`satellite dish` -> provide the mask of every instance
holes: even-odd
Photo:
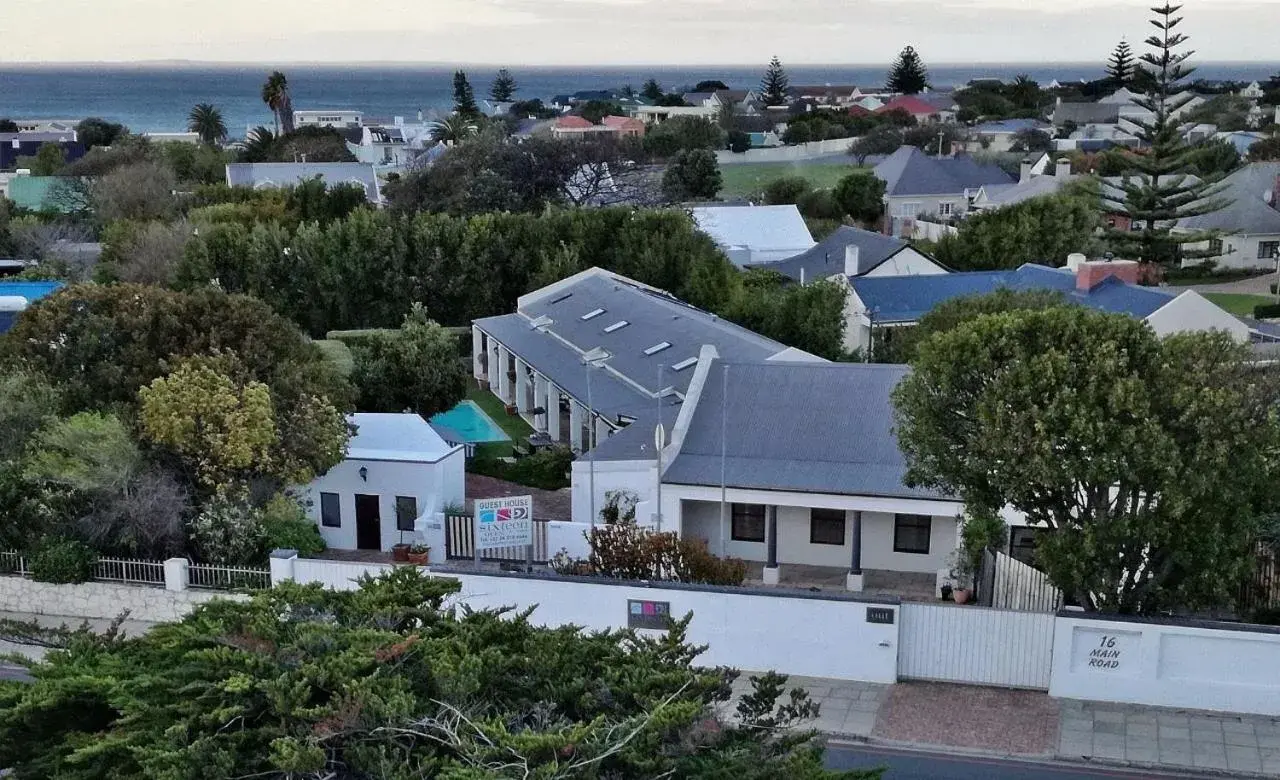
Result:
[[[1273,204],[1274,195],[1274,191],[1270,189],[1263,190],[1262,198],[1265,203],[1269,204]]]

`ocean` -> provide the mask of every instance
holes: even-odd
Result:
[[[260,88],[271,66],[118,65],[74,66],[0,66],[0,118],[78,118],[97,115],[126,125],[135,131],[182,131],[192,104],[208,102],[220,107],[231,135],[239,138],[251,127],[271,124],[271,115],[260,99]],[[452,102],[452,68],[433,66],[294,66],[282,68],[289,77],[294,106],[299,109],[341,108],[362,110],[366,116],[389,119],[398,115],[412,121],[420,110],[428,113],[447,111]],[[764,68],[739,66],[554,68],[512,66],[520,99],[541,98],[580,90],[614,88],[630,83],[637,89],[651,76],[668,89],[691,86],[702,79],[720,79],[733,88],[756,87]],[[1011,78],[1024,72],[1041,83],[1101,77],[1102,63],[1014,64],[943,65],[930,68],[931,82],[940,89],[983,77]],[[885,66],[832,65],[788,67],[791,84],[883,84]],[[1195,76],[1208,79],[1263,80],[1280,70],[1280,63],[1206,63],[1199,66]],[[494,69],[471,67],[467,71],[478,98],[486,96]]]

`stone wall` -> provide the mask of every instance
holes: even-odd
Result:
[[[78,584],[50,584],[13,576],[0,576],[0,612],[8,612],[63,616],[71,618],[112,619],[128,609],[130,620],[149,622],[174,621],[184,616],[197,605],[219,598],[248,599],[246,595],[211,591],[188,590],[176,591],[162,588],[97,582]]]

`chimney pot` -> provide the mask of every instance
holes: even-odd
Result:
[[[1033,163],[1029,160],[1024,160],[1020,163],[1019,176],[1019,184],[1024,184],[1030,180],[1032,176]]]

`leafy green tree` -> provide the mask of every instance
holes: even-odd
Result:
[[[413,412],[425,418],[453,407],[465,396],[468,375],[457,356],[457,340],[436,323],[430,320],[424,307],[416,303],[398,331],[377,333],[352,345],[354,364],[353,379],[359,391],[358,409],[373,412]]]
[[[1138,65],[1134,58],[1131,48],[1127,41],[1122,39],[1113,51],[1105,67],[1106,79],[1113,89],[1129,86],[1132,82]]]
[[[114,415],[82,412],[65,419],[54,420],[38,431],[29,445],[24,467],[25,476],[29,481],[53,484],[83,492],[124,493],[142,465],[141,455],[129,429]]]
[[[479,127],[468,117],[461,114],[456,114],[444,118],[432,124],[430,132],[431,140],[438,143],[455,144],[476,136]]]
[[[1176,608],[1197,609],[1230,603],[1240,574],[1248,568],[1258,509],[1274,484],[1277,425],[1273,414],[1274,390],[1246,363],[1247,349],[1222,332],[1180,334],[1160,339],[1139,319],[1070,306],[983,316],[920,343],[911,373],[895,392],[897,435],[908,462],[907,482],[957,495],[974,511],[994,512],[1007,505],[1025,513],[1031,526],[1051,529],[1037,548],[1037,561],[1053,583],[1089,610],[1145,614]]]
[[[0,132],[13,133],[19,132],[20,129],[16,122],[9,118],[5,117],[6,118],[0,118]]]
[[[881,363],[904,364],[913,362],[919,344],[937,334],[950,332],[962,325],[983,316],[1023,310],[1038,310],[1067,304],[1066,299],[1056,291],[1034,290],[1015,290],[1003,288],[991,294],[958,297],[942,303],[933,308],[912,327],[888,327],[878,330],[875,335],[873,361]]]
[[[261,99],[273,113],[274,123],[274,135],[288,134],[294,131],[294,121],[290,90],[287,78],[283,72],[277,70],[270,73],[261,90]]]
[[[774,56],[771,60],[760,84],[759,93],[761,101],[768,107],[779,106],[785,106],[789,104],[789,79],[778,57]]]
[[[517,84],[514,78],[508,69],[502,67],[497,73],[490,87],[490,96],[493,101],[498,102],[508,102],[512,101],[517,90]]]
[[[956,234],[944,237],[938,244],[934,256],[946,266],[958,270],[989,270],[1018,267],[1025,263],[1037,263],[1056,267],[1065,264],[1068,254],[1079,252],[1094,256],[1097,252],[1096,232],[1100,225],[1096,204],[1098,196],[1094,187],[1087,182],[1051,196],[1044,196],[972,215],[961,222]]]
[[[269,162],[276,139],[277,133],[268,128],[260,126],[248,133],[241,149],[240,156],[240,162]]]
[[[889,91],[910,95],[917,94],[924,91],[929,87],[927,70],[920,56],[912,46],[905,46],[889,69],[886,84]]]
[[[224,492],[212,497],[190,521],[187,530],[201,561],[225,564],[261,564],[266,531],[262,510],[249,503],[243,496],[232,493]]]
[[[653,78],[649,78],[643,83],[640,95],[646,99],[655,102],[663,97],[665,92],[659,83]]]
[[[750,135],[746,132],[738,129],[730,129],[727,133],[727,148],[731,151],[738,154],[746,152],[752,147],[752,143]]]
[[[1280,160],[1280,134],[1274,134],[1270,137],[1256,142],[1249,147],[1248,154],[1250,162],[1272,161]]]
[[[619,105],[611,101],[597,100],[591,100],[583,104],[578,110],[578,114],[594,124],[599,124],[605,116],[625,116],[626,114]]]
[[[110,146],[120,139],[128,134],[128,129],[121,124],[113,123],[97,117],[89,117],[78,123],[76,127],[77,139],[88,149]]]
[[[876,225],[884,211],[884,201],[885,185],[883,181],[867,171],[857,171],[843,177],[837,184],[833,192],[835,198],[845,213],[864,225]]]
[[[884,125],[875,128],[866,134],[854,141],[849,150],[850,155],[854,157],[859,165],[864,164],[868,156],[891,154],[904,144],[902,131],[892,126]]]
[[[350,592],[287,584],[254,594],[248,602],[210,601],[176,624],[164,624],[128,641],[73,632],[32,632],[71,651],[50,653],[30,684],[0,688],[0,761],[19,778],[186,777],[275,777],[486,778],[511,776],[582,778],[740,778],[744,780],[873,780],[881,770],[825,771],[822,745],[805,726],[818,712],[803,690],[785,690],[786,677],[771,673],[755,677],[739,706],[727,711],[735,670],[695,665],[700,650],[685,643],[688,619],[676,622],[665,636],[648,637],[629,630],[593,632],[536,627],[529,616],[508,610],[455,611],[444,604],[459,591],[458,584],[405,567]]]
[[[662,186],[664,197],[673,202],[680,202],[692,200],[710,200],[716,197],[723,185],[723,180],[714,152],[706,149],[693,149],[679,152],[668,166],[663,176]]]
[[[843,289],[833,282],[821,281],[804,285],[791,284],[774,270],[750,269],[744,273],[741,291],[726,314],[733,321],[761,334],[827,359],[838,360],[844,357],[843,332],[845,297]]]
[[[766,185],[763,191],[764,203],[771,205],[777,205],[794,204],[805,193],[811,190],[812,186],[810,181],[802,176],[783,176],[773,180]]]
[[[1038,83],[1025,74],[1018,74],[1007,89],[1008,99],[1020,109],[1036,110],[1040,107],[1043,97],[1043,93]]]
[[[699,150],[718,150],[724,148],[726,135],[723,130],[714,123],[701,117],[679,116],[667,120],[649,130],[644,139],[644,148],[648,153],[660,158],[672,157],[682,151]]]
[[[1219,234],[1213,231],[1172,232],[1177,220],[1217,211],[1227,204],[1219,195],[1222,174],[1190,178],[1193,151],[1183,137],[1177,112],[1190,99],[1182,82],[1194,69],[1183,65],[1193,52],[1177,52],[1188,38],[1175,30],[1183,18],[1174,16],[1180,8],[1168,4],[1153,9],[1152,23],[1159,31],[1145,41],[1152,50],[1139,57],[1145,68],[1138,68],[1151,76],[1151,87],[1137,103],[1152,114],[1151,119],[1135,119],[1136,133],[1144,148],[1141,154],[1128,149],[1118,153],[1126,164],[1123,179],[1098,202],[1102,212],[1127,214],[1133,229],[1108,228],[1105,240],[1117,256],[1139,260],[1145,266],[1173,266],[1184,260],[1209,258],[1210,249],[1193,250],[1186,247],[1215,239]]]
[[[1035,128],[1025,128],[1015,133],[1011,144],[1010,151],[1022,153],[1029,152],[1048,152],[1053,150],[1053,139],[1046,131]]]
[[[704,80],[700,81],[693,87],[692,92],[699,93],[706,93],[730,89],[723,81],[713,79],[711,80]]]
[[[291,219],[296,223],[317,222],[325,224],[348,217],[355,210],[368,205],[367,193],[362,185],[348,182],[341,182],[329,185],[318,175],[288,189],[285,204]]]
[[[479,119],[480,113],[475,99],[474,92],[464,71],[459,70],[454,72],[453,83],[454,114],[469,120]]]
[[[120,167],[101,177],[90,185],[89,193],[94,213],[98,220],[104,223],[120,220],[134,220],[141,221],[167,218],[175,212],[178,205],[173,193],[178,182],[171,169],[157,162],[145,161]]]
[[[9,461],[19,457],[32,435],[57,416],[61,403],[59,392],[41,375],[22,371],[6,370],[0,377],[0,461]]]
[[[1203,177],[1212,177],[1230,173],[1239,168],[1242,162],[1240,153],[1234,144],[1224,139],[1212,139],[1194,146],[1190,157],[1191,169],[1196,176]]]
[[[199,135],[202,142],[209,146],[217,145],[227,137],[227,129],[221,111],[211,103],[199,103],[192,108],[188,118],[188,130]]]
[[[66,155],[60,144],[54,143],[43,143],[38,149],[36,155],[29,157],[22,157],[17,160],[17,167],[29,169],[34,176],[52,176],[58,174],[64,167],[66,163]]]
[[[336,128],[308,125],[296,129],[277,138],[271,148],[269,161],[282,162],[291,162],[305,158],[309,162],[355,162],[356,158],[347,146],[345,138]]]

